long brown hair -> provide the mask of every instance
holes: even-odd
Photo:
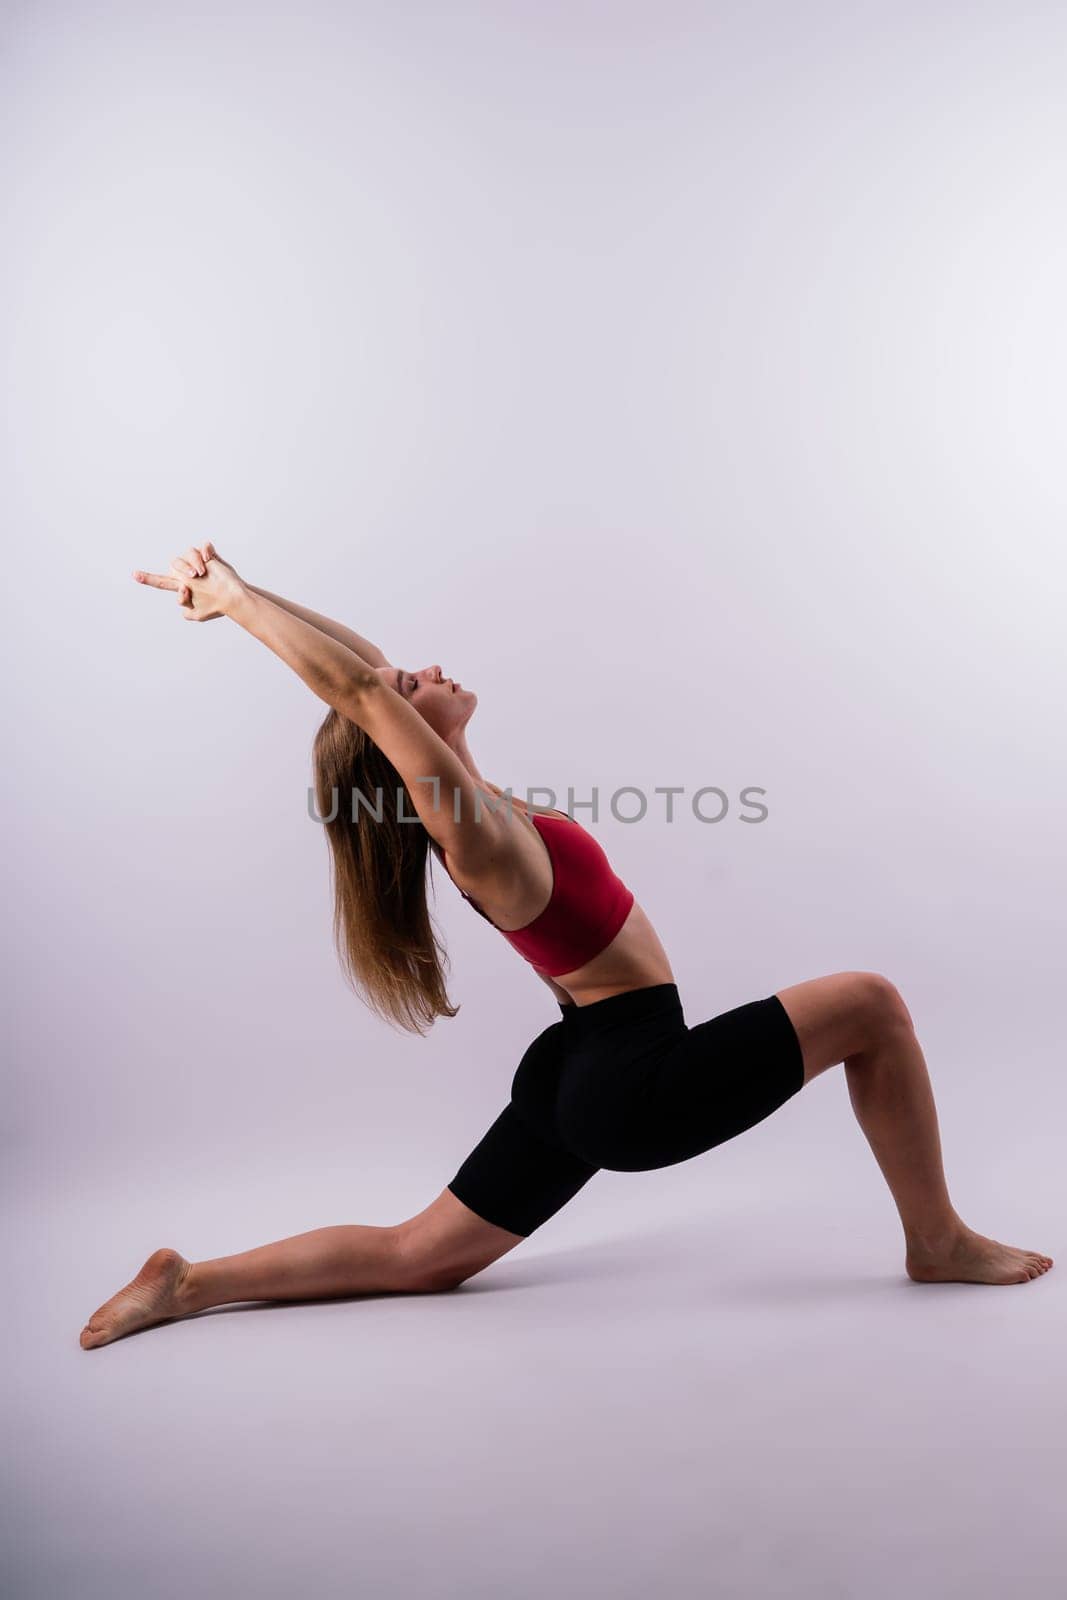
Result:
[[[313,761],[319,820],[325,828],[332,864],[334,939],[346,981],[377,1015],[407,1031],[425,1034],[437,1016],[454,1017],[460,1008],[450,1004],[446,988],[447,952],[435,934],[427,901],[427,858],[431,842],[398,771],[363,729],[331,708],[315,735]],[[416,820],[398,821],[398,795],[405,816]],[[353,798],[356,789],[365,797],[366,804]]]

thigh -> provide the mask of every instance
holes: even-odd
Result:
[[[514,1248],[556,1213],[588,1182],[598,1169],[534,1131],[511,1103],[505,1106],[438,1197],[426,1209],[397,1226],[396,1233],[405,1282],[418,1289],[453,1288]]]
[[[427,1209],[398,1226],[397,1235],[408,1282],[425,1287],[453,1287],[507,1253],[558,1212],[600,1169],[564,1146],[558,1137],[555,1110],[556,1087],[565,1053],[566,1028],[559,1021],[544,1029],[527,1048],[512,1080],[511,1098],[460,1166],[448,1185]]]
[[[798,983],[777,992],[777,997],[791,1018],[803,1055],[805,1083],[823,1071],[865,1048],[879,1029],[897,1017],[910,1023],[910,1017],[895,984],[880,974],[868,971],[845,971]]]
[[[647,1049],[638,1036],[624,1047],[607,1038],[600,1053],[587,1045],[566,1085],[564,1108],[568,1142],[584,1156],[610,1170],[652,1170],[690,1159],[743,1132],[770,1115],[804,1085],[802,1050],[789,1015],[776,994],[741,1005],[690,1027],[679,1014],[672,1037],[659,1039]]]
[[[461,1165],[447,1187],[451,1195],[482,1220],[517,1238],[526,1238],[566,1204],[599,1169],[538,1130],[521,1114],[513,1101],[508,1103]]]

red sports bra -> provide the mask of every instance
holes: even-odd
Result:
[[[601,845],[577,820],[558,812],[528,811],[528,815],[544,841],[553,867],[553,888],[548,906],[532,921],[518,930],[497,929],[538,972],[551,977],[577,970],[607,947],[625,922],[636,897],[615,873]],[[461,890],[461,895],[493,926],[491,919],[471,897]],[[440,848],[443,863],[447,853]]]

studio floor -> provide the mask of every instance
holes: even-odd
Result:
[[[8,1327],[7,1592],[16,1600],[161,1600],[182,1595],[446,1600],[662,1596],[843,1597],[1050,1597],[1063,1593],[1066,1549],[1061,1516],[1067,1463],[1062,1352],[1067,1262],[1028,1286],[915,1286],[903,1274],[895,1217],[858,1135],[820,1153],[785,1206],[782,1182],[803,1113],[798,1110],[709,1157],[657,1175],[605,1174],[527,1243],[452,1294],[216,1309],[83,1353],[77,1334],[88,1313],[136,1270],[151,1244],[174,1243],[175,1195],[165,1180],[77,1177],[22,1184],[9,1208],[16,1290]],[[276,1176],[240,1171],[219,1177],[182,1202],[186,1228],[232,1249],[345,1218],[322,1201],[340,1177],[326,1170],[304,1214],[284,1226]],[[1021,1220],[1041,1213],[1050,1193],[1035,1180],[999,1231],[1006,1241],[1057,1252],[1059,1218],[1036,1231]],[[846,1127],[841,1095],[814,1112],[836,1139]]]

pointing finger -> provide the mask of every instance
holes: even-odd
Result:
[[[147,572],[136,569],[132,574],[135,580],[145,585],[162,589],[174,590],[180,586],[174,578]]]

